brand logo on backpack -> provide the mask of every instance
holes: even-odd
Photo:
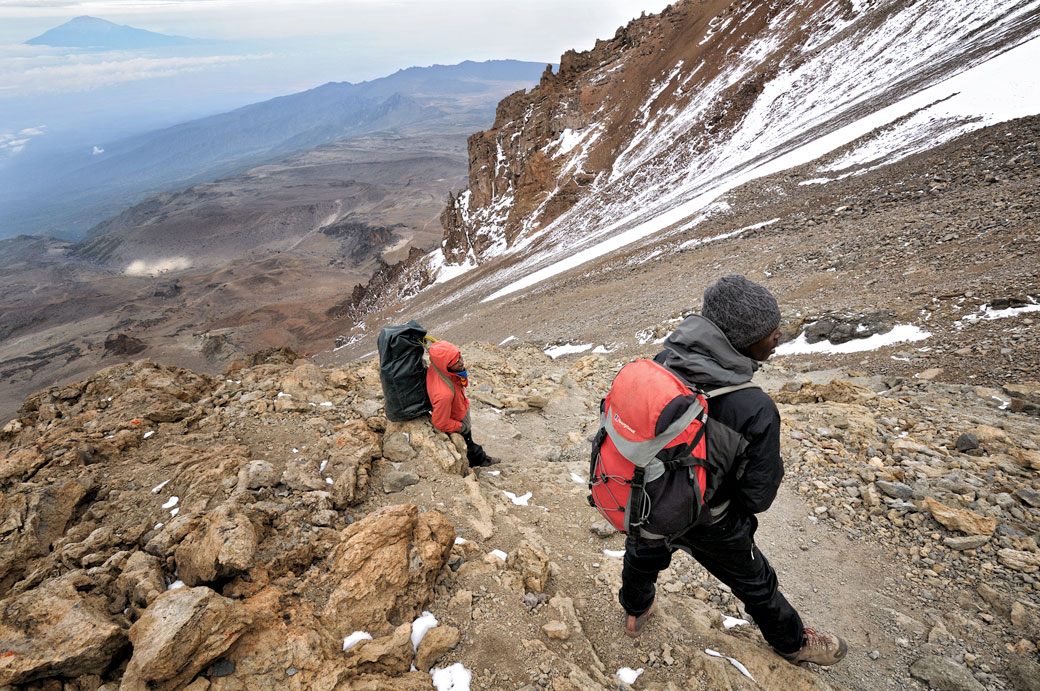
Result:
[[[636,430],[624,422],[616,412],[612,418],[615,424],[623,427],[632,434],[636,434]]]

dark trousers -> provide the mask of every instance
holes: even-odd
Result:
[[[487,457],[486,453],[481,446],[473,441],[471,432],[460,433],[467,445],[467,458],[469,466],[477,466],[484,465],[487,461]]]
[[[655,585],[659,572],[667,568],[676,549],[682,549],[690,554],[710,573],[730,588],[759,627],[766,641],[780,653],[793,653],[802,646],[803,626],[799,615],[779,591],[776,573],[753,542],[758,520],[753,516],[736,516],[731,513],[713,525],[692,530],[674,541],[670,546],[661,541],[650,541],[630,536],[626,545],[619,601],[628,614],[638,616],[647,611],[655,598]]]

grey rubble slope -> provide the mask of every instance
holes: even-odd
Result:
[[[456,442],[421,421],[395,425],[382,418],[377,366],[371,360],[324,368],[282,352],[235,365],[221,379],[142,361],[110,367],[82,382],[33,394],[1,434],[0,689],[431,689],[428,667],[461,663],[473,672],[473,688],[613,689],[621,667],[644,668],[637,689],[829,689],[926,688],[921,678],[954,674],[965,688],[1034,688],[1040,619],[1038,528],[1040,521],[1040,421],[997,408],[987,390],[925,381],[855,377],[853,373],[796,372],[770,364],[758,376],[781,406],[788,477],[776,505],[764,515],[759,542],[777,567],[785,590],[811,624],[846,634],[853,650],[845,663],[825,672],[793,667],[770,653],[753,626],[723,630],[723,615],[740,616],[739,603],[691,560],[679,555],[660,581],[661,606],[639,642],[620,636],[617,600],[621,561],[603,551],[623,549],[622,536],[595,531],[596,515],[585,502],[586,455],[596,407],[619,363],[599,355],[552,361],[535,346],[468,344],[476,436],[503,464],[469,475]],[[409,624],[425,608],[440,622],[415,653],[408,638]],[[711,648],[743,662],[758,684],[704,650]],[[342,639],[358,629],[375,638],[342,652]],[[506,493],[533,493],[528,506],[512,503]],[[962,432],[975,435],[979,447],[957,442]]]

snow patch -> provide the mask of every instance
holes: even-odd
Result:
[[[411,640],[413,647],[413,651],[417,651],[418,646],[427,632],[431,629],[437,626],[438,622],[435,616],[430,611],[423,611],[421,616],[413,621],[412,625]]]
[[[550,347],[542,351],[553,359],[555,359],[563,355],[579,353],[589,350],[593,347],[592,343],[578,345],[574,344],[564,344]]]
[[[373,637],[368,632],[362,631],[356,631],[344,638],[342,651],[346,651],[348,650],[358,643],[364,640],[373,640]]]
[[[472,673],[461,663],[456,663],[446,668],[436,668],[431,671],[432,682],[437,691],[469,691],[472,678]]]
[[[725,655],[707,647],[705,653],[712,656],[726,659],[739,671],[750,680],[755,681],[754,677],[749,672],[745,665],[744,665],[736,659]]]
[[[623,667],[617,671],[616,675],[624,684],[633,685],[640,675],[644,672],[644,668],[634,669],[627,667]]]
[[[913,342],[923,340],[931,336],[929,332],[923,330],[916,326],[903,324],[895,326],[891,331],[883,334],[876,334],[867,338],[857,339],[841,344],[835,345],[826,340],[812,344],[808,343],[803,331],[796,340],[780,345],[775,351],[775,355],[808,354],[839,354],[874,350],[900,342]]]
[[[532,492],[528,492],[523,495],[519,496],[511,492],[503,490],[503,493],[511,500],[513,504],[520,506],[528,506],[529,501],[532,497]]]
[[[980,306],[978,313],[967,315],[954,323],[959,329],[966,323],[971,323],[983,320],[983,321],[1016,317],[1026,313],[1040,311],[1040,304],[1036,304],[1033,300],[1034,304],[1027,305],[1020,307],[1011,307],[1003,309],[994,309],[987,305]]]

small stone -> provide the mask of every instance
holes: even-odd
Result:
[[[384,435],[382,448],[384,457],[395,462],[406,462],[412,460],[416,455],[415,449],[410,445],[408,437],[405,433],[401,432],[388,430]]]
[[[618,534],[617,530],[610,522],[602,518],[600,518],[593,521],[590,526],[591,532],[601,538],[608,538]]]
[[[541,627],[542,631],[550,638],[558,640],[567,640],[570,636],[570,631],[568,626],[564,623],[558,620],[554,620],[547,623]]]
[[[968,433],[964,433],[959,436],[955,442],[955,446],[958,451],[964,452],[979,448],[979,440],[974,434]]]
[[[950,530],[955,530],[970,535],[991,535],[995,532],[997,524],[996,519],[983,516],[967,510],[954,509],[943,504],[930,497],[926,497],[925,501],[935,520]]]
[[[944,369],[940,368],[930,368],[921,372],[916,375],[917,378],[926,381],[931,381],[935,379],[941,375]]]
[[[901,500],[905,500],[910,499],[913,495],[913,489],[909,486],[903,483],[897,482],[889,482],[881,480],[877,480],[874,484],[881,492],[890,497]]]
[[[998,560],[1004,565],[1008,567],[1024,573],[1035,573],[1040,571],[1040,554],[1018,550],[1010,549],[1002,549],[998,551]]]
[[[1034,508],[1040,508],[1040,493],[1030,488],[1023,487],[1015,490],[1015,495],[1025,503]]]
[[[437,626],[428,631],[420,643],[416,652],[415,665],[419,670],[426,672],[441,659],[441,657],[457,645],[459,641],[459,629],[449,626]]]
[[[951,536],[945,537],[943,541],[946,546],[953,550],[962,551],[979,548],[990,540],[990,536],[980,535],[969,535],[967,536]]]
[[[877,661],[880,657],[881,656],[879,651],[877,650],[873,650],[868,653],[871,660]]]
[[[985,691],[985,687],[978,682],[967,668],[951,659],[933,655],[926,655],[913,664],[910,668],[910,672],[913,677],[925,681],[932,686],[943,691]]]
[[[1035,635],[1040,634],[1040,618],[1034,610],[1026,604],[1020,601],[1016,601],[1011,607],[1010,616],[1011,623],[1020,630]]]
[[[383,479],[383,488],[385,493],[395,493],[404,490],[406,487],[420,483],[420,478],[414,473],[407,471],[394,470],[389,472]]]

